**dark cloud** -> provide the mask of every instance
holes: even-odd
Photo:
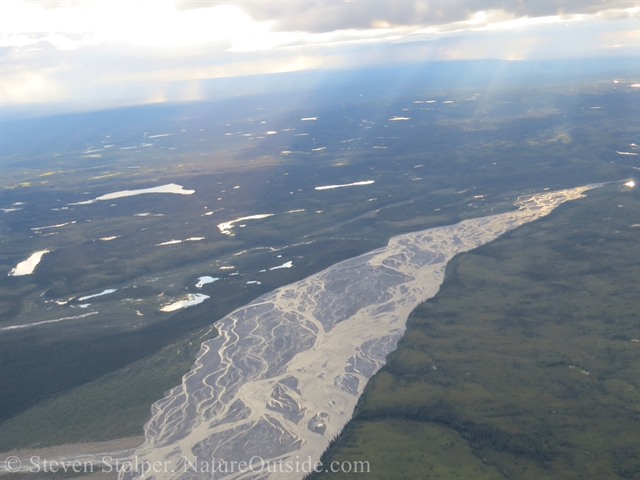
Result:
[[[614,9],[628,8],[637,6],[637,1],[619,0],[615,1],[601,0],[592,1],[580,0],[559,0],[555,1],[525,0],[497,1],[499,0],[396,1],[367,1],[329,0],[309,1],[305,0],[283,1],[263,0],[245,1],[229,1],[213,0],[193,2],[188,0],[178,0],[178,9],[183,10],[224,5],[235,5],[258,21],[275,21],[273,31],[302,31],[318,33],[346,29],[365,29],[388,24],[392,26],[435,26],[469,19],[476,11],[499,10],[519,16],[537,17],[561,14],[592,13]]]

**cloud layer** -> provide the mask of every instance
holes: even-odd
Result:
[[[595,14],[610,10],[617,11],[613,16],[618,18],[631,15],[624,10],[637,7],[637,2],[624,0],[616,1],[561,0],[553,1],[526,0],[516,1],[476,0],[405,1],[350,1],[346,0],[290,1],[257,0],[251,1],[227,1],[215,0],[194,2],[187,0],[179,0],[176,7],[180,10],[199,9],[222,5],[235,5],[258,21],[273,22],[272,31],[302,31],[319,33],[348,29],[367,29],[406,26],[435,26],[468,20],[480,11],[500,11],[510,18],[552,16],[574,14]]]
[[[637,54],[637,6],[635,1],[495,1],[491,0],[422,2],[414,1],[231,1],[133,0],[125,2],[101,0],[74,1],[1,0],[0,5],[0,26],[3,63],[2,104],[73,103],[82,108],[164,101],[205,99],[201,82],[206,79],[314,69],[344,69],[399,62],[493,58],[506,60]]]

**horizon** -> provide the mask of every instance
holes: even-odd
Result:
[[[413,75],[404,81],[411,84],[418,76],[428,74],[434,83],[429,85],[427,91],[434,93],[477,87],[478,77],[465,82],[470,77],[468,71],[456,78],[460,81],[454,85],[448,83],[458,69],[472,70],[472,75],[482,75],[481,80],[492,84],[491,90],[518,89],[522,86],[507,82],[506,78],[524,80],[523,76],[527,76],[527,83],[548,82],[553,76],[558,81],[566,81],[571,78],[585,80],[605,77],[609,74],[629,74],[633,77],[614,79],[626,82],[632,88],[636,88],[640,79],[640,58],[628,56],[586,58],[518,60],[485,59],[458,60],[402,63],[393,65],[374,65],[350,69],[344,68],[267,73],[207,79],[201,82],[201,98],[197,100],[166,100],[161,102],[129,103],[110,105],[83,103],[37,103],[4,105],[0,110],[0,123],[31,119],[93,113],[110,112],[125,109],[175,107],[203,104],[212,104],[243,98],[258,97],[284,91],[305,92],[344,88],[359,88],[357,82],[367,74],[370,85],[360,85],[366,88],[376,83],[371,74],[394,74]],[[539,71],[532,77],[530,69],[532,65],[545,66],[561,63],[566,66],[567,62],[582,68],[574,70],[569,68],[559,71]],[[316,80],[312,86],[299,85],[299,80]],[[497,65],[501,66],[499,72],[489,70]]]

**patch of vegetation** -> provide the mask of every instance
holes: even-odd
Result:
[[[636,191],[625,191],[616,185],[589,192],[587,198],[563,205],[547,217],[510,232],[491,243],[455,258],[449,265],[445,281],[437,296],[416,308],[409,318],[407,330],[396,351],[389,355],[387,365],[372,378],[358,404],[353,418],[323,456],[325,466],[334,461],[370,461],[371,472],[366,478],[447,479],[455,478],[562,479],[596,478],[601,479],[640,478],[640,392],[639,316],[640,254],[638,248],[640,202]],[[310,478],[351,478],[352,474],[320,473]],[[456,448],[456,458],[451,461],[451,450]]]
[[[124,368],[109,373],[96,380],[42,402],[5,422],[0,428],[0,451],[30,447],[37,448],[68,443],[104,441],[143,434],[143,425],[150,417],[150,405],[163,396],[165,392],[179,384],[183,375],[189,371],[203,342],[216,336],[217,330],[211,326],[200,329],[169,344],[153,355],[136,361]]]

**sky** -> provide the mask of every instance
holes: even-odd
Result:
[[[578,58],[638,55],[640,1],[471,0],[423,1],[296,0],[196,1],[168,0],[0,0],[1,105],[22,107],[49,105],[84,109],[172,101],[191,101],[203,99],[202,82],[210,79],[309,70],[351,69],[400,63],[476,59],[518,60]]]

